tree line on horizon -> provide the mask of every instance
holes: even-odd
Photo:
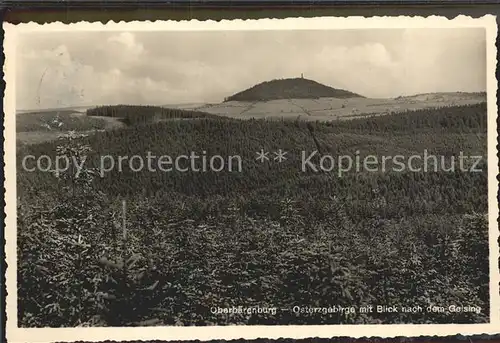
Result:
[[[170,108],[166,108],[159,106],[135,105],[111,105],[107,106],[101,106],[89,109],[85,112],[89,117],[100,116],[117,118],[127,125],[131,126],[152,123],[163,120],[176,119],[187,119],[210,118],[220,118],[219,116],[199,111]]]

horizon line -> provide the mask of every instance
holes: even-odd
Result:
[[[181,105],[200,104],[205,105],[212,104],[225,104],[224,100],[219,102],[184,102],[161,104],[128,104],[124,103],[110,104],[102,104],[82,105],[78,105],[78,104],[59,107],[32,108],[18,109],[16,107],[16,113],[20,111],[25,112],[31,112],[53,110],[60,110],[76,108],[80,107],[84,108],[88,108],[106,106],[117,106],[121,105],[138,106],[154,106],[163,107],[171,105]],[[464,94],[468,94],[487,93],[486,89],[481,91],[446,91],[428,92],[418,93],[407,95],[401,95],[390,97],[363,97],[369,99],[396,99],[402,97],[413,97],[422,95],[437,94],[450,94],[454,93],[458,94],[462,93]],[[322,98],[335,98],[333,97],[319,97]],[[297,98],[300,99],[309,99],[307,98]],[[282,99],[272,99],[275,100],[284,100]],[[238,102],[244,102],[242,101],[235,101]],[[345,100],[350,99],[346,98]]]

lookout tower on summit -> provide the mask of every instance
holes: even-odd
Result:
[[[304,77],[302,72],[301,75],[302,80]]]

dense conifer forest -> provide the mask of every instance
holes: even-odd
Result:
[[[180,109],[165,108],[156,106],[144,106],[122,105],[116,106],[101,106],[87,110],[86,114],[90,117],[100,116],[117,118],[127,125],[135,125],[151,123],[164,120],[175,119],[213,118],[221,118],[217,116],[203,112]]]
[[[317,99],[322,97],[345,98],[362,97],[361,95],[342,89],[336,89],[319,83],[315,81],[303,78],[292,78],[288,79],[281,79],[263,82],[243,91],[237,93],[226,98],[225,101],[244,101],[248,102],[257,101],[266,101],[280,99]]]
[[[476,323],[489,321],[488,202],[486,144],[486,104],[432,109],[344,121],[320,122],[248,120],[229,119],[203,113],[147,107],[111,106],[89,110],[87,115],[121,117],[128,126],[81,137],[74,133],[52,142],[18,147],[18,234],[19,324],[26,327],[48,326],[175,325],[393,323]],[[446,171],[349,171],[339,175],[338,166],[331,171],[302,170],[301,152],[318,152],[311,161],[318,165],[321,156],[408,156],[428,153],[449,159],[462,153],[469,156],[484,156],[477,166],[482,172]],[[102,157],[134,156],[189,155],[193,150],[201,156],[241,156],[241,170],[199,171],[188,169],[184,171],[136,171],[127,163],[103,173],[99,168]],[[76,178],[72,169],[55,177],[54,173],[23,170],[22,160],[25,155],[64,155],[86,160],[83,172]],[[236,306],[290,308],[295,306],[355,308],[354,312],[304,313],[278,310],[277,314],[216,314],[211,309]],[[358,307],[367,305],[422,306],[423,312],[361,313]],[[450,305],[481,307],[481,312],[450,312]],[[280,149],[287,151],[287,160],[277,164],[272,153]],[[270,161],[262,162],[256,159],[261,148],[269,152]],[[428,306],[441,307],[445,310],[425,311]],[[186,120],[155,120],[159,119],[190,118]]]

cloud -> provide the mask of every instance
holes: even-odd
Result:
[[[346,89],[371,97],[394,97],[399,95],[439,91],[483,91],[486,86],[485,61],[485,32],[481,29],[417,29],[412,30],[389,29],[383,30],[300,31],[138,32],[68,32],[23,34],[18,44],[17,95],[17,107],[26,108],[126,103],[133,104],[161,104],[189,102],[219,102],[225,97],[261,82],[273,79],[299,76],[303,72],[305,77],[334,87]]]
[[[101,47],[99,51],[101,57],[105,57],[106,61],[114,61],[115,65],[126,67],[139,63],[144,63],[144,59],[141,58],[145,51],[143,45],[136,41],[134,34],[127,32],[123,32],[116,35],[110,36],[107,40],[107,44]]]

